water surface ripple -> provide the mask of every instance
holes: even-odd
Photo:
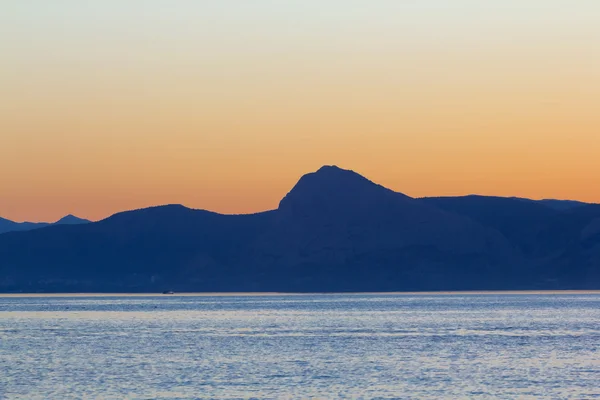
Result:
[[[439,398],[600,399],[600,294],[503,294],[383,295],[180,296],[48,297],[0,297],[0,399],[178,399],[315,398]]]

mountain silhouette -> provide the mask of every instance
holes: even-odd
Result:
[[[55,222],[54,225],[73,225],[90,223],[91,221],[77,217],[73,215],[69,214]]]
[[[52,225],[73,224],[80,224],[92,222],[90,220],[82,219],[72,215],[67,215],[54,223],[38,222],[40,223],[27,222],[17,223],[0,217],[0,234],[8,232],[17,231],[27,231],[47,227]]]
[[[545,199],[536,201],[538,202],[552,208],[559,210],[567,210],[587,205],[587,203],[577,201],[567,200]]]
[[[45,223],[33,223],[27,222],[19,223],[8,220],[0,217],[0,234],[2,233],[14,231],[22,231],[26,230],[35,229],[41,227],[49,225]]]
[[[54,224],[45,228],[0,234],[0,291],[47,292],[162,292],[166,289],[177,291],[293,291],[297,292],[522,289],[590,289],[600,287],[600,206],[581,204],[562,206],[524,199],[475,196],[416,199],[383,187],[354,172],[326,165],[316,172],[304,175],[282,200],[276,210],[246,215],[226,215],[174,205],[155,207],[119,213],[99,222],[80,224]],[[68,216],[67,221],[78,221]]]

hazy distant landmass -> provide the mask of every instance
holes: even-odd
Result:
[[[33,222],[22,222],[20,223],[8,220],[0,217],[0,234],[8,232],[21,231],[27,231],[31,230],[45,227],[53,225],[72,225],[79,224],[90,223],[91,221],[84,219],[72,215],[68,215],[53,223],[39,222],[35,223]]]
[[[303,176],[275,210],[249,215],[225,215],[173,205],[124,212],[94,223],[69,218],[66,223],[0,234],[0,292],[134,292],[171,290],[178,291],[284,291],[305,292],[539,289],[600,289],[600,205],[568,201],[474,196],[415,199],[380,186],[354,172],[327,165],[316,172]],[[5,220],[0,220],[0,229],[4,229]]]

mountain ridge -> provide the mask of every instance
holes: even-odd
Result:
[[[0,217],[0,234],[16,231],[28,231],[30,230],[44,228],[49,226],[67,224],[79,224],[90,223],[91,221],[77,217],[70,214],[66,216],[53,223],[43,222],[16,222]]]
[[[436,290],[549,289],[600,288],[600,206],[588,205],[562,208],[524,199],[481,196],[414,198],[381,186],[353,171],[325,165],[315,172],[303,175],[281,201],[277,209],[253,214],[227,215],[175,205],[152,207],[118,213],[98,222],[81,224],[56,224],[40,229],[0,234],[0,291],[78,292],[197,291],[280,291],[313,292]]]

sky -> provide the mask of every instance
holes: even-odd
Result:
[[[5,0],[0,3],[0,216],[14,220],[51,221],[70,213],[97,220],[123,210],[174,203],[226,213],[245,213],[273,209],[303,174],[331,164],[356,171],[381,184],[411,196],[477,194],[600,201],[600,2],[596,0],[360,0],[228,0],[214,1],[102,0]]]

